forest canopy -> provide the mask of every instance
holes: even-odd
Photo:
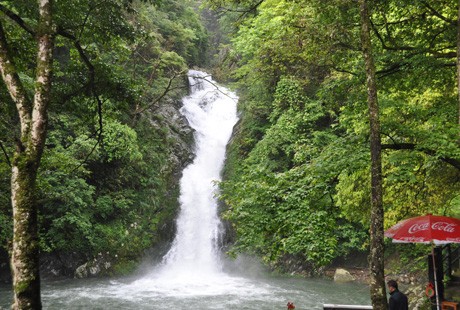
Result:
[[[322,1],[268,0],[256,1],[208,0],[210,4],[224,15],[223,22],[228,24],[232,38],[226,64],[226,77],[234,81],[240,95],[241,120],[236,129],[225,172],[226,180],[222,184],[222,197],[226,205],[225,218],[231,222],[236,232],[234,252],[248,251],[262,256],[267,264],[284,268],[293,258],[316,269],[354,251],[367,250],[370,207],[370,179],[369,122],[366,100],[365,76],[360,37],[360,17],[356,1]],[[404,218],[429,213],[460,217],[459,186],[459,105],[457,81],[457,1],[443,1],[430,2],[422,1],[368,1],[379,98],[382,152],[383,200],[386,228]]]
[[[37,177],[37,191],[40,249],[41,253],[76,253],[88,259],[104,252],[120,265],[120,271],[130,266],[151,247],[166,237],[160,228],[173,220],[177,206],[176,174],[191,155],[177,149],[178,141],[173,132],[179,132],[163,114],[166,106],[174,106],[187,91],[188,86],[184,77],[190,67],[204,64],[208,35],[195,8],[184,1],[142,1],[67,0],[54,2],[53,26],[55,33],[52,90],[48,113],[48,135]],[[39,11],[36,2],[24,0],[2,1],[0,19],[19,78],[28,94],[33,95],[37,47],[34,36]],[[12,236],[11,183],[11,166],[19,132],[17,110],[3,82],[0,89],[0,149],[0,244],[5,251],[10,249]],[[175,161],[176,156],[183,157]]]

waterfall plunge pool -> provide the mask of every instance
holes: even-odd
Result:
[[[370,304],[369,291],[367,286],[352,283],[346,284],[337,284],[329,280],[311,279],[301,279],[289,277],[251,276],[250,265],[242,264],[235,266],[241,271],[237,274],[224,272],[220,241],[222,233],[222,224],[217,214],[216,181],[220,181],[220,175],[225,159],[226,146],[232,134],[233,128],[237,121],[237,95],[218,84],[205,72],[189,70],[190,95],[184,98],[181,111],[195,131],[195,160],[184,169],[180,185],[181,191],[179,200],[181,208],[177,221],[177,233],[169,251],[157,266],[151,268],[136,279],[124,278],[113,280],[92,279],[43,282],[42,289],[43,308],[52,310],[83,309],[87,310],[146,309],[202,310],[211,309],[233,310],[252,309],[262,310],[277,309],[286,309],[287,301],[293,301],[297,310],[306,309],[322,309],[322,304]],[[0,286],[0,309],[9,309],[13,295],[9,287]]]
[[[292,301],[295,305],[297,310],[305,310],[322,309],[322,304],[353,304],[370,305],[369,286],[355,283],[335,283],[331,280],[321,279],[306,279],[290,277],[263,276],[256,278],[229,275],[223,273],[212,277],[204,276],[200,279],[172,279],[166,283],[161,279],[152,275],[136,280],[128,278],[112,280],[96,279],[67,280],[63,281],[44,282],[42,286],[42,301],[44,310],[68,310],[78,309],[93,310],[163,309],[186,310],[237,310],[250,309],[265,310],[286,309],[287,301]],[[8,309],[11,305],[12,294],[10,287],[0,286],[0,309]]]

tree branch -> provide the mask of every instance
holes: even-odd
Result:
[[[446,22],[447,23],[451,24],[449,25],[457,26],[457,21],[455,20],[451,20],[447,18],[440,13],[431,6],[425,1],[422,1],[422,4],[431,11],[432,14],[433,12],[433,15]]]
[[[429,53],[433,54],[437,58],[447,58],[456,57],[456,53],[452,52],[440,53],[436,51],[432,51],[431,48],[433,47],[435,39],[441,34],[448,29],[442,29],[433,35],[430,44],[429,48],[418,48],[414,46],[396,46],[393,39],[390,35],[390,30],[388,29],[388,25],[407,22],[412,20],[413,18],[405,20],[396,23],[394,22],[392,23],[385,21],[384,25],[389,37],[388,39],[392,45],[388,45],[385,40],[380,33],[375,24],[371,19],[372,30],[380,42],[383,49],[387,50],[396,51],[407,51],[420,50],[420,53]],[[429,10],[432,14],[452,25],[456,26],[457,22],[448,19],[438,12],[426,2],[422,0],[422,2]],[[424,18],[427,13],[425,12],[418,17]],[[457,47],[453,47],[454,50]]]
[[[208,80],[207,77],[209,77],[212,75],[207,75],[209,76],[199,77],[195,77],[193,78],[201,79],[208,83],[212,85],[216,88],[216,92],[217,91],[224,95],[233,100],[235,100],[235,98],[230,97],[228,94],[220,90],[219,86],[216,84]],[[192,84],[191,86],[193,86]]]
[[[184,72],[179,72],[181,73],[175,74],[169,79],[167,87],[164,90],[162,94],[158,97],[151,103],[145,107],[136,109],[136,111],[134,111],[134,114],[139,114],[152,107],[165,97],[168,93],[168,92],[178,88],[172,88],[172,84],[174,80],[177,76],[182,74]]]
[[[457,56],[455,51],[451,51],[453,52],[447,52],[443,53],[437,52],[432,52],[432,53],[435,58],[456,58]]]
[[[102,141],[103,125],[102,102],[95,90],[94,86],[95,82],[95,68],[89,59],[81,45],[78,39],[72,34],[60,28],[57,29],[57,34],[62,36],[72,41],[79,54],[80,57],[88,69],[89,71],[89,77],[90,79],[88,83],[92,94],[96,100],[98,105],[99,129],[99,136],[98,140]]]
[[[357,75],[358,77],[358,74],[352,71],[338,67],[334,65],[334,66],[331,67],[334,71],[344,73],[346,73],[356,77]]]
[[[376,73],[380,79],[381,78],[387,76],[400,71],[407,63],[403,62],[399,62],[401,63],[395,63],[384,69],[377,71]]]
[[[3,145],[2,141],[0,139],[0,146],[3,152],[6,159],[6,161],[10,168],[11,166],[12,168],[11,162],[10,160],[7,152]]]
[[[71,170],[70,174],[72,174],[81,167],[82,167],[84,163],[86,163],[89,158],[91,155],[95,150],[97,146],[101,143],[102,139],[102,131],[98,130],[98,137],[96,142],[91,150],[86,156],[83,161],[80,162],[78,166]]]
[[[32,111],[32,103],[27,96],[27,93],[20,79],[10,53],[5,33],[2,25],[0,22],[0,69],[4,82],[13,101],[16,105],[20,120],[21,128],[21,135],[25,136],[30,129],[30,123]]]
[[[36,33],[22,18],[12,11],[6,8],[4,5],[0,4],[0,11],[2,12],[22,28],[26,31],[33,36],[37,35],[36,34]]]
[[[80,56],[80,57],[83,61],[87,67],[90,73],[90,82],[94,82],[95,71],[94,67],[85,53],[78,39],[72,34],[66,31],[59,27],[57,30],[57,34],[62,36],[72,41]]]
[[[223,8],[225,12],[231,12],[244,13],[243,15],[250,13],[256,10],[264,1],[265,0],[259,0],[253,5],[247,8],[241,9],[237,9]]]
[[[417,148],[417,145],[413,143],[396,143],[392,144],[382,144],[382,150],[384,149],[401,150],[417,150],[431,156],[436,156],[436,151],[430,149],[422,148]],[[445,157],[441,156],[443,157],[438,157],[441,161],[445,162],[451,165],[457,169],[460,170],[460,161],[456,159],[448,157]]]
[[[79,34],[78,36],[79,40],[83,34],[84,30],[86,25],[91,12],[93,9],[93,7],[90,7],[85,17]]]
[[[225,8],[221,7],[221,14],[224,14],[228,12],[242,13],[239,19],[241,19],[248,14],[253,12],[266,0],[259,0],[251,6],[247,8],[237,9]]]
[[[370,23],[374,33],[380,42],[381,44],[383,49],[395,51],[399,51],[404,50],[409,51],[414,50],[417,48],[410,46],[390,46],[386,45],[384,38],[382,37],[374,23],[373,24],[372,19]]]

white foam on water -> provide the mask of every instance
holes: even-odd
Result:
[[[192,296],[234,294],[254,294],[250,289],[253,285],[243,278],[229,276],[222,271],[221,255],[218,243],[222,232],[222,225],[217,213],[217,189],[216,182],[221,180],[221,172],[225,159],[226,146],[232,134],[233,128],[237,121],[237,96],[232,92],[216,83],[209,75],[204,72],[189,70],[190,95],[184,98],[181,111],[195,131],[195,160],[184,169],[180,184],[181,191],[179,200],[181,208],[177,221],[177,233],[171,248],[164,258],[162,264],[149,275],[134,282],[132,286],[139,290],[157,292],[166,295],[181,295]]]

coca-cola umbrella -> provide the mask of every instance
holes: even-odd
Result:
[[[429,214],[427,215],[410,218],[399,222],[387,230],[386,230],[384,235],[387,237],[392,238],[394,243],[423,243],[432,245],[432,252],[436,298],[437,309],[440,309],[436,273],[436,268],[434,252],[434,245],[439,245],[453,243],[460,243],[460,219],[443,216],[436,216]]]

